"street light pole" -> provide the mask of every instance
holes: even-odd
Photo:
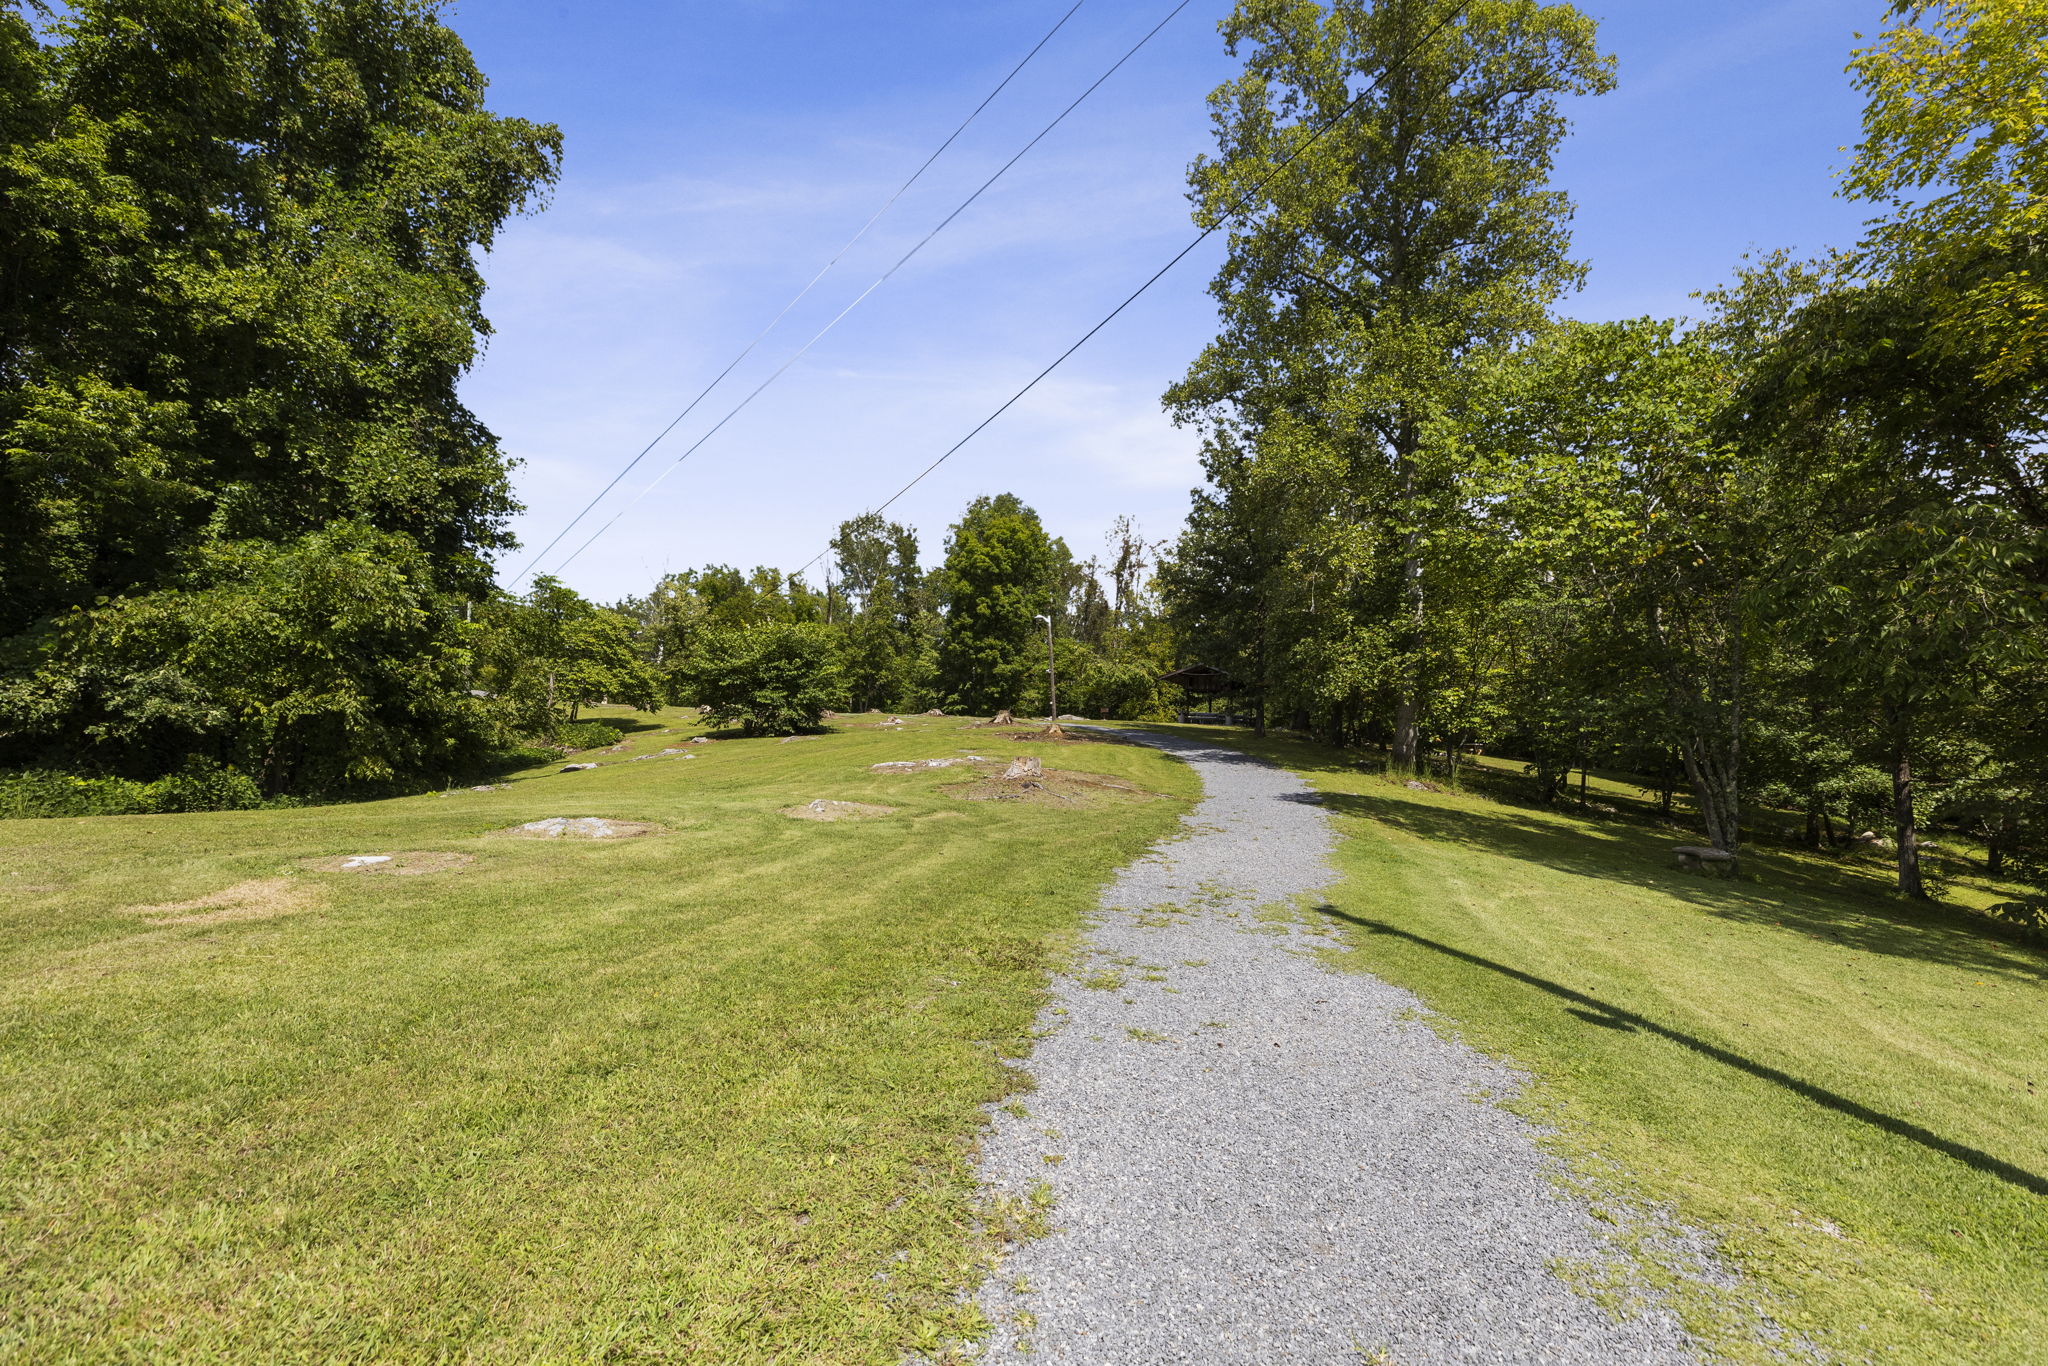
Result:
[[[1056,665],[1054,651],[1053,621],[1049,616],[1039,615],[1034,619],[1045,623],[1048,655],[1049,701],[1049,723],[1056,728],[1058,721]]]

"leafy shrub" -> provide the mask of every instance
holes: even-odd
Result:
[[[263,805],[263,796],[252,779],[235,769],[204,760],[189,763],[180,771],[149,785],[154,803],[153,810],[161,812],[191,812],[250,809]]]
[[[204,760],[194,760],[172,776],[146,783],[110,776],[88,776],[56,770],[28,770],[0,776],[0,819],[171,813],[247,809],[265,804],[258,789],[249,777],[235,769]]]
[[[139,814],[154,810],[149,785],[118,778],[90,778],[55,770],[29,770],[0,776],[0,818],[13,819],[69,816]]]
[[[700,633],[684,669],[684,680],[688,690],[718,724],[740,723],[748,734],[789,733],[818,726],[825,708],[833,704],[840,688],[835,637],[829,628],[815,624],[777,624],[735,628],[711,628]]]
[[[622,729],[614,723],[598,720],[586,720],[563,725],[557,728],[555,735],[557,743],[572,750],[584,750],[608,747],[618,742]]]
[[[2048,901],[2011,901],[1992,905],[1985,913],[1993,920],[2017,930],[2022,938],[2039,943],[2048,943]]]

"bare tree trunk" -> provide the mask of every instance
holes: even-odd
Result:
[[[1257,693],[1255,699],[1255,736],[1265,739],[1267,732],[1266,701],[1267,691],[1267,619],[1265,602],[1262,598],[1256,658],[1257,662]]]
[[[1713,848],[1733,853],[1739,850],[1739,757],[1736,753],[1718,754],[1704,737],[1694,735],[1687,738],[1681,749],[1687,774],[1700,808],[1706,837]]]
[[[1391,748],[1392,766],[1399,771],[1415,770],[1419,757],[1418,723],[1421,704],[1420,655],[1424,617],[1424,592],[1423,563],[1420,555],[1421,529],[1412,524],[1405,537],[1406,556],[1402,568],[1403,593],[1409,618],[1408,646],[1417,657],[1397,705]],[[1397,446],[1401,470],[1401,500],[1412,521],[1415,515],[1416,490],[1413,455],[1416,439],[1412,431],[1404,431]]]
[[[1913,779],[1906,724],[1903,717],[1895,713],[1892,718],[1893,740],[1891,758],[1896,848],[1897,886],[1900,894],[1916,899],[1926,899],[1918,858],[1918,844]]]

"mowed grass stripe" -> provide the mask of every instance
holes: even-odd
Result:
[[[597,772],[523,776],[507,789],[314,810],[0,825],[6,872],[67,882],[18,910],[0,1014],[9,1288],[0,1353],[32,1360],[886,1360],[972,1326],[952,1297],[980,1255],[969,1150],[985,1103],[1001,1094],[1038,1002],[1047,960],[1108,874],[1172,827],[1181,799],[1071,808],[956,802],[937,789],[964,774],[871,775],[881,759],[1043,751],[935,721],[900,734],[857,731],[799,742],[738,741],[693,747],[703,758],[624,761],[682,736],[640,740]],[[329,894],[320,909],[220,926],[151,928],[120,908],[202,896],[249,877],[306,877]],[[474,852],[470,870],[415,878],[298,873],[297,859],[396,848]],[[662,822],[671,833],[607,846],[504,839],[491,832],[540,816],[584,814]],[[1187,769],[1140,747],[1059,746],[1055,764],[1116,775],[1184,800],[1194,789]],[[787,820],[777,809],[819,796],[891,804],[897,816],[837,826]]]

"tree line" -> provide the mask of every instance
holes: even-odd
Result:
[[[1055,677],[1062,710],[1093,716],[1148,716],[1158,707],[1156,682],[1172,653],[1152,574],[1156,552],[1130,517],[1115,522],[1104,554],[1081,560],[1014,494],[975,499],[949,529],[938,565],[923,568],[916,531],[871,513],[841,524],[819,585],[765,566],[747,573],[722,565],[664,575],[648,592],[608,606],[590,602],[547,577],[523,595],[497,593],[477,613],[473,632],[480,687],[514,731],[554,736],[590,701],[642,706],[699,705],[753,733],[786,733],[815,726],[827,710],[951,711],[979,715],[1046,710]]]
[[[1893,846],[1901,892],[1925,895],[1919,848],[1930,821],[1983,840],[1992,870],[2043,876],[2048,850],[2048,530],[2048,318],[2042,208],[2048,173],[2048,6],[1972,0],[1896,4],[1848,69],[1868,108],[1839,192],[1874,209],[1862,240],[1809,261],[1778,252],[1745,261],[1687,317],[1583,324],[1557,314],[1587,269],[1570,255],[1571,200],[1550,181],[1569,97],[1597,97],[1615,81],[1590,20],[1571,5],[1522,0],[1241,0],[1223,30],[1244,71],[1210,97],[1219,146],[1191,168],[1197,222],[1217,224],[1247,197],[1213,288],[1222,327],[1165,401],[1203,436],[1207,482],[1164,574],[1168,608],[1187,649],[1256,682],[1266,720],[1384,749],[1406,771],[1484,743],[1526,759],[1549,800],[1572,769],[1608,765],[1690,793],[1707,841],[1733,853],[1761,808],[1791,813],[1813,844],[1845,843],[1868,824]]]

